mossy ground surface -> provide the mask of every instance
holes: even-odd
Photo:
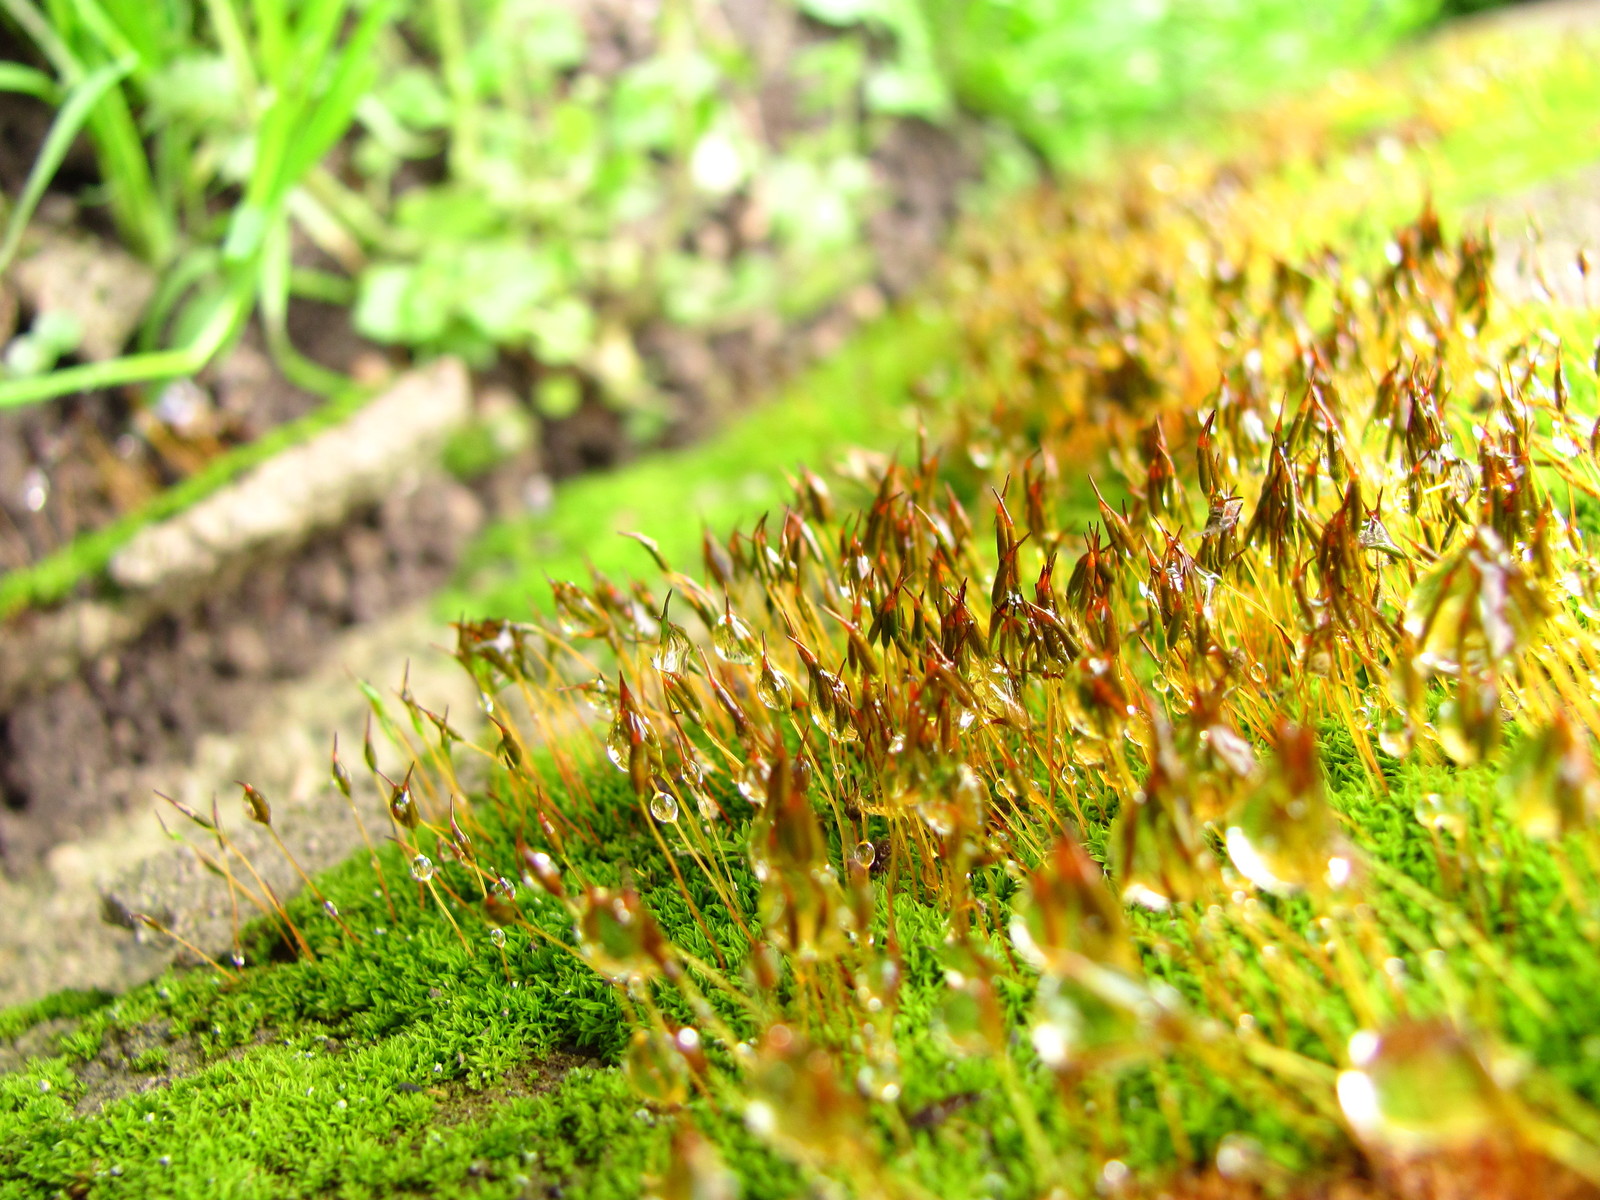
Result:
[[[176,972],[124,996],[66,993],[0,1016],[0,1195],[436,1195],[633,1197],[671,1166],[679,1123],[620,1070],[628,1029],[620,992],[573,952],[570,912],[533,888],[518,891],[523,918],[499,948],[481,919],[411,880],[405,855],[392,844],[379,851],[383,883],[360,858],[318,880],[359,945],[307,894],[288,905],[315,956],[293,954],[276,927],[253,926],[235,980],[204,969]],[[1590,863],[1522,835],[1508,816],[1500,761],[1464,768],[1437,759],[1376,757],[1331,723],[1317,731],[1330,804],[1377,871],[1367,901],[1383,910],[1386,958],[1362,964],[1365,1011],[1317,986],[1328,965],[1284,948],[1278,930],[1318,939],[1308,900],[1259,896],[1256,924],[1129,912],[1143,967],[1197,1010],[1302,1052],[1329,1084],[1350,1034],[1405,1014],[1411,995],[1497,1031],[1583,1137],[1595,1139],[1588,1106],[1600,1103],[1600,1034],[1586,1001],[1600,989]],[[878,921],[893,920],[906,972],[897,1003],[904,1028],[899,1102],[871,1119],[876,1137],[902,1157],[909,1195],[1034,1195],[1019,1088],[1044,1117],[1047,1139],[1084,1140],[1143,1179],[1214,1157],[1225,1139],[1263,1148],[1257,1178],[1270,1183],[1350,1164],[1348,1133],[1335,1107],[1288,1109],[1253,1083],[1186,1062],[1131,1067],[1073,1129],[1054,1127],[1047,1072],[1008,1081],[991,1058],[954,1056],[937,1034],[946,982],[940,939],[947,913],[875,880]],[[776,503],[782,472],[860,442],[884,451],[915,440],[905,395],[931,372],[944,374],[919,414],[934,421],[963,387],[954,320],[913,312],[884,324],[778,404],[711,445],[567,488],[549,516],[491,533],[446,604],[452,613],[513,612],[544,591],[542,576],[628,575],[645,551],[614,532],[641,529],[675,562],[693,557],[702,519],[717,529]],[[1442,133],[1398,154],[1382,137],[1412,112],[1401,100],[1431,79],[1332,103],[1334,134],[1375,133],[1313,172],[1302,157],[1264,169],[1253,184],[1290,250],[1332,240],[1377,255],[1394,220],[1412,215],[1426,186],[1449,223],[1469,204],[1560,172],[1594,152],[1595,77],[1573,55],[1555,53],[1519,75],[1505,58],[1483,76],[1482,109],[1453,112]],[[625,778],[578,749],[540,772],[581,788],[591,829],[564,865],[596,887],[634,886],[671,941],[706,957],[747,947],[735,915],[655,837]],[[805,1194],[805,1169],[774,1151],[706,1091],[686,1106],[752,1197]],[[531,818],[494,804],[475,835],[479,861],[511,863]],[[1594,336],[1590,318],[1549,309],[1517,318]],[[1028,987],[1004,980],[999,999],[1016,1023],[1038,1000]],[[758,888],[738,841],[723,866],[745,896]],[[1002,871],[974,888],[1000,905],[1019,890]],[[1085,824],[1090,852],[1105,857],[1107,811]],[[452,862],[437,880],[466,895],[471,875]],[[738,816],[749,807],[726,785],[716,798]],[[1089,494],[1061,499],[1064,509],[1094,512]],[[835,482],[841,504],[862,500],[846,477]],[[1419,821],[1443,803],[1446,821]]]

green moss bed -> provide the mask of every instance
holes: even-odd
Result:
[[[1467,216],[1494,161],[1508,191],[1595,151],[1584,49],[1480,39],[1433,49],[1426,63],[1351,82],[1206,156],[1167,154],[1103,181],[1036,195],[967,237],[929,318],[887,327],[823,390],[890,454],[859,453],[823,478],[794,468],[787,496],[718,494],[708,524],[644,511],[757,459],[784,434],[782,405],[753,433],[578,494],[476,557],[452,611],[504,614],[544,568],[532,620],[462,619],[457,654],[482,692],[482,733],[464,735],[423,696],[374,694],[374,724],[413,764],[401,778],[334,765],[375,845],[280,904],[200,813],[189,838],[260,912],[229,954],[118,996],[67,992],[0,1014],[0,1196],[834,1196],[1585,1196],[1600,1183],[1600,886],[1596,517],[1594,311],[1502,295],[1488,233]],[[900,386],[868,362],[932,370],[911,402],[875,407]],[[651,533],[582,565],[583,527]],[[786,449],[814,456],[838,445],[812,415]],[[1528,152],[1529,114],[1569,155]],[[246,792],[245,817],[270,824],[269,800]],[[1404,215],[1367,203],[1379,183]]]

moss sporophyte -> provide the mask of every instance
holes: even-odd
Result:
[[[459,624],[456,656],[477,682],[492,736],[477,746],[402,694],[409,721],[377,713],[412,756],[405,782],[374,779],[416,891],[393,902],[435,906],[468,952],[498,957],[512,979],[541,944],[582,961],[615,989],[628,1086],[676,1131],[657,1183],[663,1196],[719,1185],[729,1117],[784,1161],[865,1194],[934,1195],[951,1167],[931,1144],[962,1147],[1005,1194],[1128,1188],[1207,1160],[1252,1178],[1360,1152],[1382,1173],[1535,1162],[1552,1178],[1600,1181],[1594,1069],[1541,1032],[1566,1002],[1550,990],[1597,927],[1595,563],[1572,500],[1598,491],[1588,367],[1558,338],[1495,325],[1485,240],[1447,238],[1431,211],[1395,232],[1388,263],[1370,272],[1326,252],[1298,265],[1199,235],[1215,183],[1146,208],[1136,187],[1040,212],[1051,288],[1023,278],[972,299],[998,399],[945,412],[906,461],[881,465],[851,503],[799,481],[791,506],[704,548],[699,579],[652,551],[657,578],[559,583],[549,619]],[[266,799],[245,792],[252,817],[270,824]],[[1088,490],[1096,519],[1070,528]],[[1544,905],[1537,931],[1518,914]]]
[[[598,1053],[621,1070],[562,1084],[564,1099],[518,1109],[530,1166],[506,1194],[548,1183],[594,1194],[956,1196],[1291,1194],[1330,1171],[1371,1195],[1587,1195],[1600,1183],[1600,1058],[1589,997],[1600,984],[1600,781],[1597,772],[1600,583],[1587,515],[1600,495],[1592,316],[1502,305],[1488,238],[1421,210],[1375,254],[1301,250],[1293,222],[1262,218],[1236,171],[1174,169],[1023,206],[1011,226],[975,243],[956,300],[974,371],[960,403],[927,406],[925,431],[899,460],[865,459],[829,490],[801,475],[786,506],[700,546],[698,569],[648,543],[649,574],[556,582],[548,616],[457,623],[455,654],[478,687],[484,734],[372,691],[374,726],[405,750],[405,774],[357,782],[335,757],[335,783],[377,827],[371,857],[321,885],[348,925],[235,880],[275,926],[247,935],[296,961],[240,974],[211,1004],[278,995],[273,980],[322,981],[305,1004],[373,1039],[404,1026],[405,1072],[490,1080],[511,1058],[561,1045]],[[629,1174],[582,1174],[563,1136],[606,1163],[605,1137],[630,1146]],[[245,792],[251,816],[271,822],[269,800]],[[603,1094],[590,1122],[571,1105]]]

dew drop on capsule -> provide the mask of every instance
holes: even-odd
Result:
[[[678,816],[679,808],[677,801],[669,792],[659,791],[654,794],[649,802],[649,809],[651,814],[657,821],[670,824],[676,822]]]
[[[584,684],[578,685],[578,690],[585,702],[597,715],[609,719],[614,719],[616,714],[615,698],[604,675],[597,675],[594,679]]]
[[[427,855],[419,854],[413,858],[410,867],[410,875],[418,882],[426,883],[433,877],[435,868],[431,859]]]
[[[764,759],[754,755],[748,762],[736,785],[740,793],[751,803],[759,806],[766,804],[770,771],[770,767]]]
[[[613,723],[607,737],[605,745],[607,757],[620,771],[628,772],[632,748],[631,732],[625,715],[619,714]]]
[[[652,655],[651,662],[658,670],[671,674],[680,674],[693,652],[692,644],[685,630],[680,626],[669,621],[663,624],[657,651]]]
[[[870,840],[863,840],[856,845],[853,855],[854,861],[863,868],[870,869],[876,860],[876,848]]]
[[[1410,722],[1404,715],[1388,717],[1381,725],[1378,740],[1381,751],[1393,758],[1404,759],[1410,752],[1414,742],[1414,733]]]
[[[497,928],[491,928],[489,935],[491,942],[498,948],[503,948],[506,944],[507,938],[503,929]]]
[[[761,658],[761,669],[756,688],[758,698],[764,706],[774,711],[785,712],[792,708],[792,689],[786,677],[771,662],[764,652]]]
[[[745,666],[754,662],[757,651],[753,633],[749,625],[730,611],[726,611],[714,625],[711,632],[713,647],[718,656],[728,663]]]

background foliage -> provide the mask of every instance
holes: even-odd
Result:
[[[1439,0],[1338,1],[1311,8],[1278,0],[1120,4],[1059,0],[798,0],[806,38],[790,62],[803,124],[780,135],[763,134],[757,99],[771,67],[733,32],[720,7],[698,0],[670,0],[658,6],[582,6],[539,0],[298,0],[246,6],[241,0],[5,0],[0,8],[30,61],[7,64],[0,86],[57,105],[56,126],[35,171],[41,192],[80,131],[91,140],[100,181],[91,194],[127,245],[164,273],[134,357],[51,372],[48,354],[22,378],[0,379],[0,407],[79,389],[190,373],[210,359],[255,312],[291,377],[327,391],[340,383],[293,352],[285,318],[293,295],[350,303],[362,333],[421,352],[455,351],[482,365],[507,352],[556,368],[542,402],[557,413],[574,401],[566,377],[577,371],[614,404],[652,410],[652,383],[633,350],[632,333],[653,318],[705,330],[768,312],[802,318],[871,272],[861,229],[882,198],[868,162],[894,118],[916,118],[947,126],[979,115],[991,181],[1014,181],[1041,163],[1055,171],[1083,166],[1106,140],[1185,110],[1226,108],[1314,66],[1363,54],[1438,15]],[[750,244],[710,250],[687,235],[735,206],[759,214]],[[32,188],[7,202],[10,234],[20,232],[40,194]],[[595,44],[594,13],[616,16],[625,35]]]

